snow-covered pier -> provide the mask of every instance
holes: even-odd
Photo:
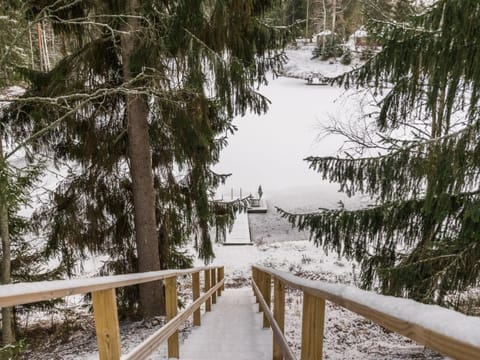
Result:
[[[224,245],[252,245],[250,234],[248,215],[246,211],[237,215],[231,232],[227,232],[226,237],[226,241],[225,239]]]

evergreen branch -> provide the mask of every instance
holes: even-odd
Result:
[[[93,25],[100,28],[104,28],[108,30],[113,39],[117,35],[128,34],[132,31],[127,31],[115,28],[107,23],[93,21],[88,18],[67,19],[63,19],[58,16],[50,15],[48,18],[52,24],[71,25],[79,25],[83,26],[88,25]],[[119,15],[115,17],[122,18],[127,18],[144,19],[144,17],[132,16],[123,15]]]
[[[358,192],[365,193],[386,201],[403,198],[407,196],[416,196],[425,191],[425,185],[432,168],[431,155],[432,148],[436,149],[435,163],[437,164],[437,171],[441,172],[444,179],[448,179],[448,183],[444,181],[438,181],[436,185],[439,192],[458,192],[476,186],[480,175],[478,168],[480,159],[476,156],[478,150],[477,141],[478,137],[479,123],[474,123],[458,131],[439,138],[413,142],[409,145],[385,154],[377,156],[354,158],[322,157],[311,156],[303,159],[308,162],[310,168],[320,173],[323,179],[339,183],[341,191],[346,192],[350,196]]]
[[[318,246],[322,246],[327,251],[332,250],[339,254],[359,261],[362,267],[362,278],[364,286],[373,287],[379,280],[384,292],[401,296],[405,290],[409,288],[409,295],[424,301],[432,301],[435,293],[432,289],[442,288],[442,282],[455,282],[460,289],[478,280],[479,272],[478,263],[474,271],[471,265],[480,262],[480,254],[475,233],[480,230],[480,221],[478,215],[480,208],[480,189],[474,191],[453,195],[444,194],[432,200],[424,198],[389,203],[354,211],[342,209],[336,210],[329,209],[314,213],[297,214],[277,208],[282,217],[300,230],[310,230],[311,237]],[[427,240],[422,235],[432,218],[444,226],[437,227],[433,240]]]
[[[225,66],[226,64],[226,60],[216,51],[210,47],[202,40],[197,36],[187,29],[188,28],[183,27],[183,31],[185,31],[188,35],[205,49],[207,50],[207,52],[214,56],[214,58]]]

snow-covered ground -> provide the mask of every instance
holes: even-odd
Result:
[[[342,74],[351,70],[359,64],[359,62],[355,56],[351,65],[344,65],[337,61],[331,60],[327,61],[323,61],[317,58],[312,60],[314,50],[317,45],[313,42],[294,48],[290,48],[286,50],[286,54],[289,60],[287,64],[284,67],[283,74],[290,77],[302,79],[306,79],[311,74],[318,74],[324,77],[329,77],[331,78]]]
[[[225,264],[226,288],[250,286],[251,265],[256,264],[273,267],[306,278],[330,282],[355,285],[358,275],[353,264],[339,258],[334,254],[327,255],[308,240],[263,243],[253,246],[227,246],[215,245],[216,258],[213,264]],[[395,359],[442,359],[442,357],[409,340],[384,329],[341,307],[327,303],[324,348],[325,358],[338,360]],[[52,359],[74,360],[79,359],[92,360],[97,358],[94,327],[91,316],[84,310],[84,315],[78,321],[78,314],[73,315],[79,323],[71,322],[71,331],[51,342],[44,341],[44,349],[26,353],[25,359],[38,360],[47,358]],[[302,301],[302,294],[295,290],[287,290],[285,330],[287,338],[292,348],[299,356],[300,348]],[[156,330],[165,321],[161,318],[150,321],[122,321],[121,331],[123,352],[127,352]],[[189,278],[182,280],[182,287],[183,298],[189,301]],[[181,338],[187,341],[192,322],[187,322],[181,332]],[[164,347],[151,358],[157,360],[166,360],[166,352]],[[277,236],[277,231],[271,230],[272,237]],[[56,331],[62,332],[62,326],[57,326]],[[297,236],[292,229],[291,238]],[[254,225],[253,231],[260,230]]]

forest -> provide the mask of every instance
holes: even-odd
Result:
[[[0,190],[1,284],[73,278],[92,256],[104,259],[96,275],[122,274],[192,267],[197,259],[208,265],[215,259],[214,245],[223,242],[237,215],[248,208],[249,196],[226,200],[217,198],[216,191],[231,175],[213,170],[237,129],[234,119],[250,113],[264,115],[272,103],[259,89],[283,74],[283,66],[289,61],[286,50],[314,43],[311,60],[350,67],[340,75],[324,78],[328,85],[352,91],[368,90],[372,99],[369,112],[361,115],[371,123],[367,133],[355,133],[338,123],[324,129],[326,133],[341,134],[348,145],[335,156],[312,155],[303,160],[322,179],[336,184],[347,197],[365,195],[370,203],[364,207],[339,206],[305,213],[280,206],[275,211],[296,230],[308,232],[314,245],[358,265],[361,288],[478,315],[480,267],[479,131],[480,53],[480,5],[477,1],[347,0],[148,0],[105,1],[101,0],[5,0],[0,5]],[[165,293],[160,282],[117,290],[118,306],[122,316],[150,318],[165,314]],[[14,307],[2,308],[2,359],[22,350],[23,333]],[[358,55],[346,44],[359,31],[369,36]],[[56,307],[55,301],[29,304],[27,312]],[[57,179],[51,188],[41,185],[52,176]]]

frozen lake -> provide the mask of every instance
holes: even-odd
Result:
[[[358,108],[358,101],[344,93],[344,89],[327,86],[307,86],[305,80],[282,77],[272,81],[260,90],[271,102],[270,110],[264,115],[259,116],[251,114],[234,120],[239,129],[236,134],[230,137],[228,147],[222,151],[220,163],[215,167],[215,171],[222,173],[232,173],[225,186],[220,188],[219,193],[229,196],[233,187],[237,196],[241,187],[243,195],[250,193],[255,194],[260,183],[266,196],[280,192],[290,192],[294,189],[305,188],[318,189],[320,198],[325,193],[335,193],[337,198],[337,184],[329,184],[321,180],[319,174],[308,168],[308,163],[302,160],[309,155],[335,155],[343,140],[337,136],[329,136],[319,141],[320,124],[328,123],[332,117],[342,120],[349,118]]]

